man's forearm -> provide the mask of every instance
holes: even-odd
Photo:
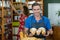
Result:
[[[24,31],[25,34],[28,35],[28,28],[25,28]]]
[[[50,34],[53,34],[53,30],[51,29],[49,30]]]

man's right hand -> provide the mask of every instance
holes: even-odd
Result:
[[[31,33],[27,36],[32,37],[34,35]]]

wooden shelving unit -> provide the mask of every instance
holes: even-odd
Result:
[[[16,2],[16,0],[12,0],[12,3],[13,7],[17,10],[15,11],[19,11],[20,12],[16,13],[13,8],[12,12],[13,18],[12,19],[13,23],[12,24],[16,23],[14,22],[19,22],[18,17],[19,19],[19,13],[20,13],[22,8],[22,4],[25,4],[21,2]],[[17,28],[19,26],[18,24]],[[13,26],[14,26],[14,25],[13,24]]]
[[[17,20],[14,20],[15,16],[18,16],[18,14],[12,11],[14,10],[10,7],[11,6],[7,7],[5,5],[7,2],[4,3],[4,1],[10,1],[12,4],[16,9],[17,10],[21,10],[24,3],[26,2],[29,9],[29,12],[32,13],[33,13],[32,10],[31,6],[33,2],[38,2],[41,6],[41,13],[43,14],[44,13],[43,10],[44,12],[43,5],[43,0],[34,0],[36,1],[32,0],[25,0],[25,2],[22,0],[19,1],[21,2],[18,1],[17,3],[16,0],[1,0],[0,4],[1,2],[0,7],[0,24],[1,30],[0,34],[2,35],[2,40],[5,40],[12,39],[12,31],[11,32],[9,30],[7,34],[10,32],[10,34],[8,34],[11,35],[11,38],[9,38],[9,35],[8,38],[5,37],[7,37],[5,33],[6,31],[5,31],[7,27],[4,26],[8,26],[8,27],[7,31],[9,29],[12,30],[12,29],[12,25],[13,27],[12,22],[16,22],[17,21],[18,23],[18,17]],[[7,6],[9,4],[8,2]],[[2,5],[1,6],[1,4],[2,4]],[[30,7],[29,8],[29,6],[30,6]],[[8,13],[9,13],[9,14],[8,15]],[[10,15],[10,16],[9,17],[9,15]],[[10,18],[11,18],[11,19],[10,20]],[[11,22],[8,22],[9,21]]]
[[[0,0],[0,37],[1,39],[0,40],[12,40],[12,21],[11,12],[11,8],[8,2],[8,1],[12,1],[10,0]]]

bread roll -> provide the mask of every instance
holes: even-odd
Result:
[[[35,28],[31,28],[30,31],[34,36],[35,34],[37,29]]]
[[[23,38],[20,40],[29,40],[27,38]]]
[[[38,40],[34,37],[28,37],[28,40]]]
[[[43,27],[41,27],[42,35],[46,34],[46,29]]]
[[[36,32],[37,35],[40,35],[41,31],[41,28],[39,28]]]
[[[23,37],[23,32],[18,33],[20,34],[20,38],[22,39]]]
[[[22,40],[37,40],[37,38],[33,37],[29,37],[21,39]]]
[[[40,38],[39,38],[36,40],[44,40]]]

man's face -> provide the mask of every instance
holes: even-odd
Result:
[[[34,13],[34,15],[40,15],[40,6],[36,5],[38,6],[33,6],[33,9],[32,9]]]

